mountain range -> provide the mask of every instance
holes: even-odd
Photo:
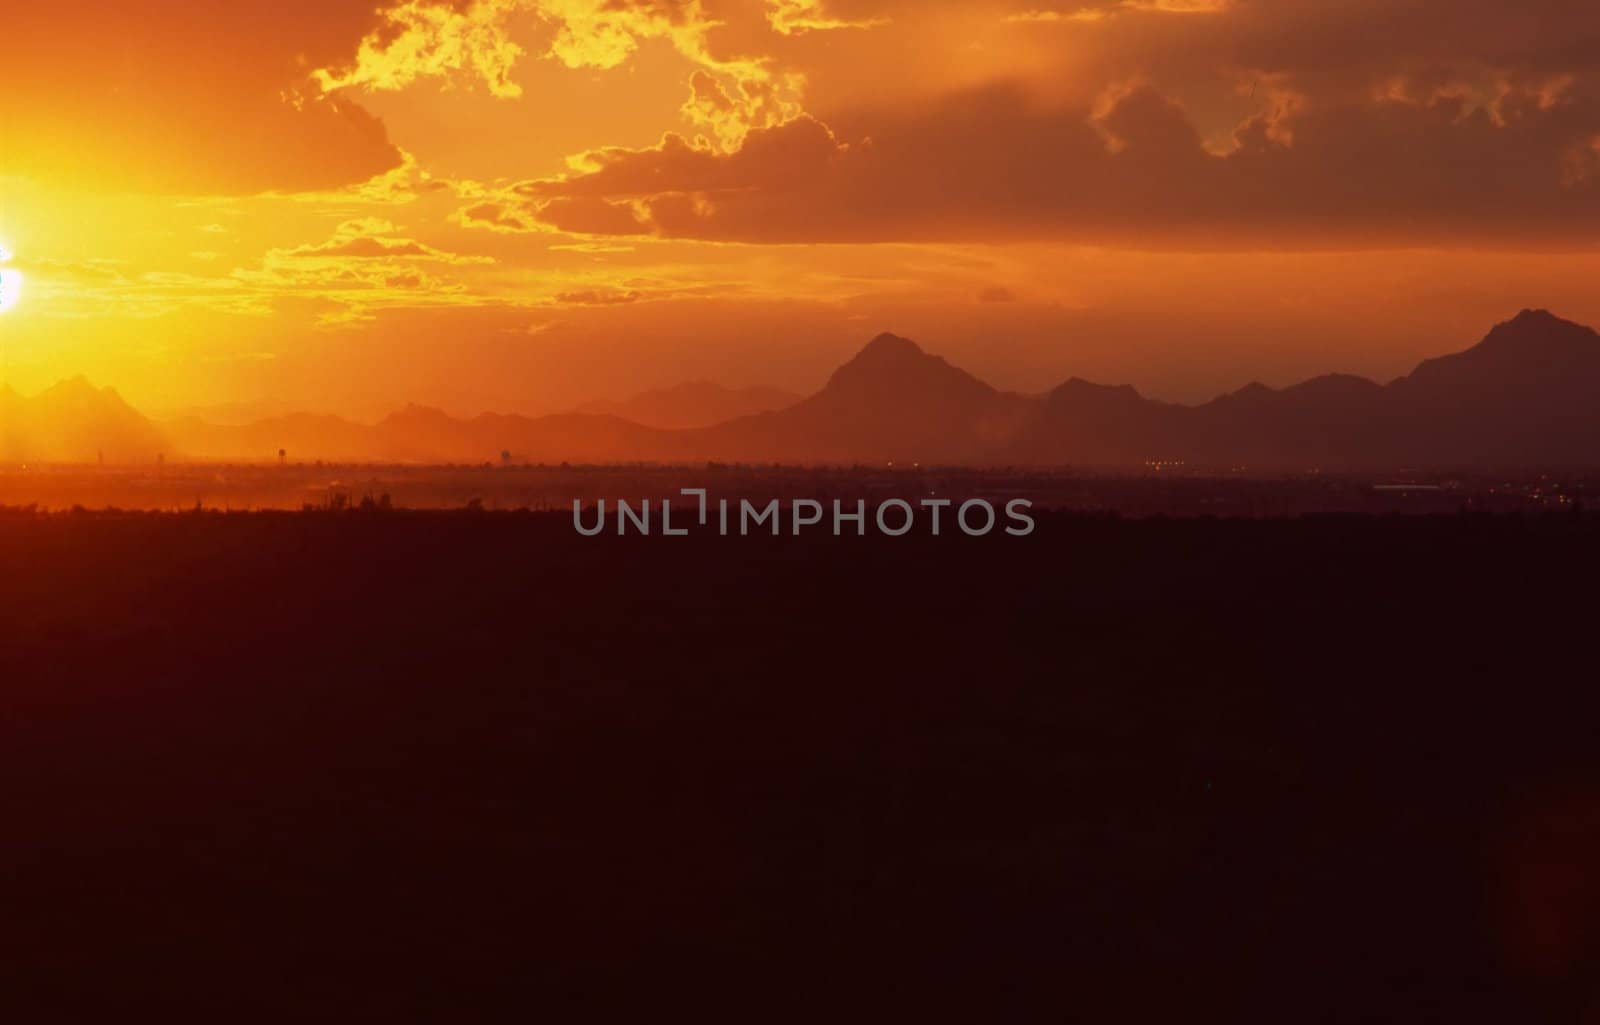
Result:
[[[783,409],[800,401],[800,395],[770,387],[728,388],[710,381],[693,381],[667,388],[643,392],[623,401],[597,401],[580,405],[573,411],[581,414],[613,416],[644,426],[666,429],[685,429],[706,427],[744,416]]]
[[[1325,375],[1279,390],[1255,383],[1196,406],[1149,400],[1129,386],[1105,386],[1073,378],[1041,396],[1000,391],[902,337],[881,334],[835,371],[821,391],[800,400],[766,388],[739,392],[699,383],[641,396],[631,402],[539,417],[486,414],[464,420],[424,406],[408,406],[371,426],[327,415],[294,414],[243,424],[214,424],[193,416],[159,422],[143,417],[116,394],[76,377],[28,399],[0,388],[0,460],[149,462],[160,452],[168,458],[268,461],[284,449],[292,459],[477,463],[509,457],[515,462],[739,462],[1133,466],[1155,461],[1258,468],[1378,469],[1399,466],[1580,466],[1600,463],[1600,334],[1538,309],[1496,326],[1480,343],[1463,352],[1426,361],[1388,385],[1349,375]]]
[[[101,459],[115,463],[143,463],[152,461],[157,454],[171,450],[170,440],[159,426],[132,409],[113,388],[96,388],[81,376],[60,382],[33,397],[24,397],[5,385],[0,385],[0,462],[91,462]]]

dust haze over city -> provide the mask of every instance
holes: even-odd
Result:
[[[72,0],[17,5],[0,19],[0,541],[0,880],[0,1011],[25,1022],[157,1013],[167,1020],[609,1020],[682,1012],[713,1020],[1586,1021],[1600,1016],[1600,775],[1589,633],[1600,525],[1600,9],[1558,0],[309,0],[213,6]]]

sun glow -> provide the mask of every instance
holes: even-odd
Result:
[[[23,281],[23,277],[20,271],[0,267],[0,313],[13,308],[19,300]],[[12,254],[4,248],[0,248],[0,263],[10,262]]]

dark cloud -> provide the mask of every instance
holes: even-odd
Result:
[[[7,96],[27,96],[26,102],[7,104],[7,138],[1,171],[72,184],[143,191],[230,194],[321,189],[359,182],[399,165],[401,157],[378,120],[347,97],[321,95],[309,78],[310,69],[348,54],[377,23],[377,4],[369,0],[283,0],[274,4],[228,3],[199,8],[172,0],[122,5],[84,0],[54,0],[50,3],[10,5],[0,30],[0,60]]]
[[[592,235],[638,235],[650,233],[649,225],[641,221],[632,204],[608,202],[604,199],[588,196],[554,198],[543,202],[530,202],[524,198],[520,204],[526,217],[570,233]]]
[[[844,19],[884,19],[883,33],[917,19],[940,19],[981,9],[998,21],[1013,21],[1022,32],[1070,34],[1095,41],[1096,48],[1071,48],[1063,59],[1145,70],[1187,65],[1230,66],[1337,77],[1428,66],[1487,66],[1534,74],[1600,69],[1600,5],[1576,0],[829,0],[828,9]]]
[[[594,153],[594,170],[568,178],[525,182],[515,189],[520,216],[567,230],[758,242],[1044,239],[1139,245],[1253,246],[1267,244],[1591,243],[1600,229],[1600,103],[1585,97],[1510,90],[1485,107],[1458,96],[1390,97],[1257,114],[1238,125],[1230,153],[1210,150],[1178,102],[1147,86],[1130,89],[1099,110],[1038,104],[1023,89],[992,88],[906,109],[856,113],[854,142],[809,116],[751,134],[739,150],[725,154],[670,136],[655,148]]]
[[[539,224],[532,212],[519,209],[517,204],[504,202],[481,202],[464,208],[457,213],[456,218],[465,225],[486,228],[497,231],[516,232],[534,231],[539,229]]]

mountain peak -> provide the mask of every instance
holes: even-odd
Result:
[[[856,356],[857,360],[867,357],[876,358],[903,358],[927,355],[915,342],[885,331],[872,339]]]
[[[1104,385],[1073,376],[1052,391],[1049,396],[1056,399],[1113,398],[1142,401],[1142,397],[1132,385]]]
[[[1498,324],[1484,340],[1483,345],[1510,343],[1522,345],[1531,343],[1592,341],[1596,339],[1596,334],[1591,328],[1562,318],[1544,309],[1525,309],[1511,320]]]
[[[944,393],[962,393],[967,392],[992,393],[993,389],[939,357],[925,352],[913,341],[888,333],[883,333],[874,338],[857,355],[834,372],[825,391],[850,390],[891,394],[907,388]]]
[[[852,381],[872,380],[882,384],[888,384],[906,375],[924,372],[936,364],[942,365],[944,361],[927,354],[913,341],[888,333],[882,333],[871,340],[851,359],[837,368],[830,379],[830,384],[841,384]]]
[[[102,457],[114,461],[143,462],[171,449],[163,433],[134,409],[113,389],[97,387],[81,374],[60,381],[28,398],[5,389],[5,429],[0,431],[0,458],[73,462],[94,461]]]
[[[1525,309],[1511,320],[1496,325],[1476,346],[1463,352],[1426,361],[1412,375],[1437,373],[1443,368],[1467,365],[1478,365],[1498,373],[1510,372],[1548,374],[1555,365],[1575,359],[1587,361],[1600,356],[1600,336],[1591,328],[1559,317],[1543,309]]]
[[[855,460],[870,452],[869,459],[969,459],[982,432],[994,430],[991,421],[1002,413],[1005,400],[990,386],[904,338],[885,333],[875,338],[848,362],[836,369],[820,392],[776,415],[797,432],[795,446],[806,445],[808,458],[824,454],[830,459]]]
[[[1555,315],[1545,308],[1529,308],[1523,310],[1508,323],[1515,325],[1552,324],[1562,324],[1571,323]]]
[[[408,402],[405,407],[384,417],[384,423],[401,423],[405,422],[424,423],[445,421],[454,419],[444,411],[439,408],[420,404],[413,402]]]
[[[1536,403],[1528,408],[1540,410],[1539,419],[1549,418],[1556,407],[1592,405],[1594,375],[1600,372],[1600,336],[1591,329],[1539,309],[1527,309],[1513,319],[1496,325],[1480,343],[1465,351],[1425,360],[1409,375],[1390,384],[1414,402],[1432,401],[1446,408],[1467,403],[1506,403],[1514,393]]]
[[[43,394],[51,393],[56,394],[98,394],[100,390],[82,373],[71,377],[58,380],[55,384],[46,389]]]
[[[59,380],[53,385],[34,396],[34,401],[46,403],[69,403],[80,407],[95,406],[118,410],[132,415],[134,411],[113,387],[97,387],[84,375],[80,374],[72,377]]]

